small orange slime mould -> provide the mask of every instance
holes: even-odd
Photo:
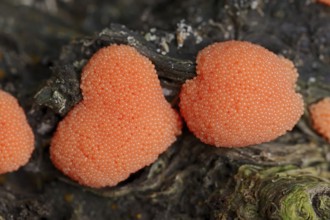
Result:
[[[316,0],[319,2],[327,5],[330,6],[330,0]]]
[[[185,81],[180,96],[180,111],[187,124],[188,128],[200,139],[205,143],[219,147],[242,147],[270,141],[292,129],[303,113],[303,101],[301,95],[295,92],[295,87],[298,75],[296,68],[291,61],[277,55],[258,45],[241,41],[229,41],[212,44],[199,52],[197,58],[197,75],[194,79]]]
[[[312,125],[315,131],[319,133],[322,136],[328,141],[330,141],[330,97],[327,97],[314,104],[312,104],[309,108],[310,113],[312,122]]]
[[[28,123],[25,114],[23,110],[19,105],[17,100],[13,96],[6,92],[0,90],[0,174],[15,171],[22,166],[26,164],[29,160],[34,149],[34,135],[31,128]]]
[[[177,113],[164,98],[160,84],[154,66],[149,59],[141,55],[132,47],[124,45],[113,45],[101,49],[94,54],[82,71],[81,85],[83,100],[71,110],[67,116],[59,124],[51,143],[50,154],[54,165],[66,175],[86,186],[95,187],[113,186],[126,179],[131,174],[152,163],[176,140],[176,136],[181,133],[181,121]]]

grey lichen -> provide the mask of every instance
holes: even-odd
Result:
[[[44,87],[39,90],[35,96],[35,100],[39,105],[43,105],[48,107],[57,113],[63,115],[67,113],[75,104],[79,102],[82,98],[79,85],[80,80],[78,75],[72,66],[66,65],[60,68],[58,67],[52,69],[53,73],[54,73],[53,77],[49,79]]]

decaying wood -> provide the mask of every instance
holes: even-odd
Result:
[[[69,13],[52,12],[55,19],[41,25],[53,27],[53,31],[40,32],[40,38],[49,43],[28,42],[18,34],[24,25],[8,26],[9,33],[0,32],[0,68],[5,74],[0,79],[1,87],[16,95],[25,109],[36,136],[36,150],[30,163],[21,171],[0,177],[0,216],[6,219],[28,218],[37,219],[228,219],[329,219],[330,197],[330,145],[312,130],[307,109],[295,129],[274,141],[246,148],[224,149],[203,144],[186,128],[176,142],[150,166],[134,174],[127,180],[115,187],[96,190],[80,186],[56,170],[49,160],[48,148],[50,139],[58,123],[82,98],[79,86],[81,70],[89,58],[100,48],[114,43],[134,46],[154,63],[163,87],[173,92],[167,98],[175,107],[178,101],[177,96],[183,82],[195,76],[195,57],[199,49],[213,42],[231,39],[248,40],[262,45],[294,61],[300,73],[298,89],[303,95],[306,106],[330,94],[329,78],[330,54],[330,11],[323,6],[309,1],[228,0],[218,1],[186,0],[182,1],[160,1],[153,4],[148,1],[143,1],[148,6],[137,24],[131,19],[136,28],[129,28],[121,24],[102,26],[103,30],[89,29],[88,34],[75,26],[75,22],[67,17]],[[179,44],[175,39],[166,43],[166,54],[158,50],[163,45],[161,40],[152,41],[145,36],[149,33],[157,40],[169,35],[177,36],[179,29],[176,25],[191,26],[191,34]],[[64,30],[71,30],[71,35],[83,35],[66,44],[63,39],[54,40],[53,33],[69,32]],[[6,12],[15,8],[10,1],[5,1],[0,9],[9,21],[11,14]],[[44,16],[51,16],[30,7],[26,13],[34,13],[36,20],[45,21]],[[26,23],[33,26],[28,34],[36,35],[35,21],[27,19]],[[96,17],[106,17],[107,13],[96,7]],[[77,4],[65,5],[69,11],[80,10]],[[33,44],[38,48],[38,57],[33,60]],[[87,15],[83,14],[88,22],[101,26]],[[119,1],[124,5],[131,1]],[[107,4],[99,0],[98,5]]]

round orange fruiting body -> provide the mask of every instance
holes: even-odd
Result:
[[[75,106],[59,124],[56,133],[52,139],[50,151],[52,160],[55,166],[67,175],[81,184],[93,187],[113,186],[126,179],[132,173],[150,164],[176,140],[176,135],[181,134],[181,121],[179,116],[165,99],[154,66],[150,60],[140,54],[133,47],[122,45],[113,45],[101,49],[94,54],[82,71],[81,85],[83,100]]]
[[[261,46],[242,41],[228,41],[213,44],[200,51],[197,57],[197,75],[194,79],[186,81],[180,94],[180,108],[181,114],[185,120],[189,129],[204,142],[219,147],[242,147],[270,141],[292,129],[303,113],[303,101],[301,95],[295,92],[295,85],[298,74],[292,62],[269,51]]]
[[[327,5],[330,6],[330,0],[316,0],[319,2]]]
[[[25,114],[23,110],[19,105],[17,101],[13,96],[8,93],[4,91],[0,90],[0,174],[15,171],[20,167],[26,164],[29,160],[33,151],[34,147],[34,135],[31,128],[28,123]]]
[[[313,128],[328,141],[330,141],[330,97],[327,97],[314,104],[312,104],[309,108]]]

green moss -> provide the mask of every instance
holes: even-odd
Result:
[[[330,207],[330,181],[326,178],[322,178],[317,169],[311,168],[302,169],[291,165],[268,168],[264,168],[257,166],[249,165],[245,165],[240,167],[235,177],[236,183],[236,187],[233,193],[228,196],[227,203],[227,208],[222,210],[218,215],[220,219],[230,213],[234,212],[236,216],[242,219],[288,219],[303,220],[308,219],[312,220],[325,219],[329,219]]]

